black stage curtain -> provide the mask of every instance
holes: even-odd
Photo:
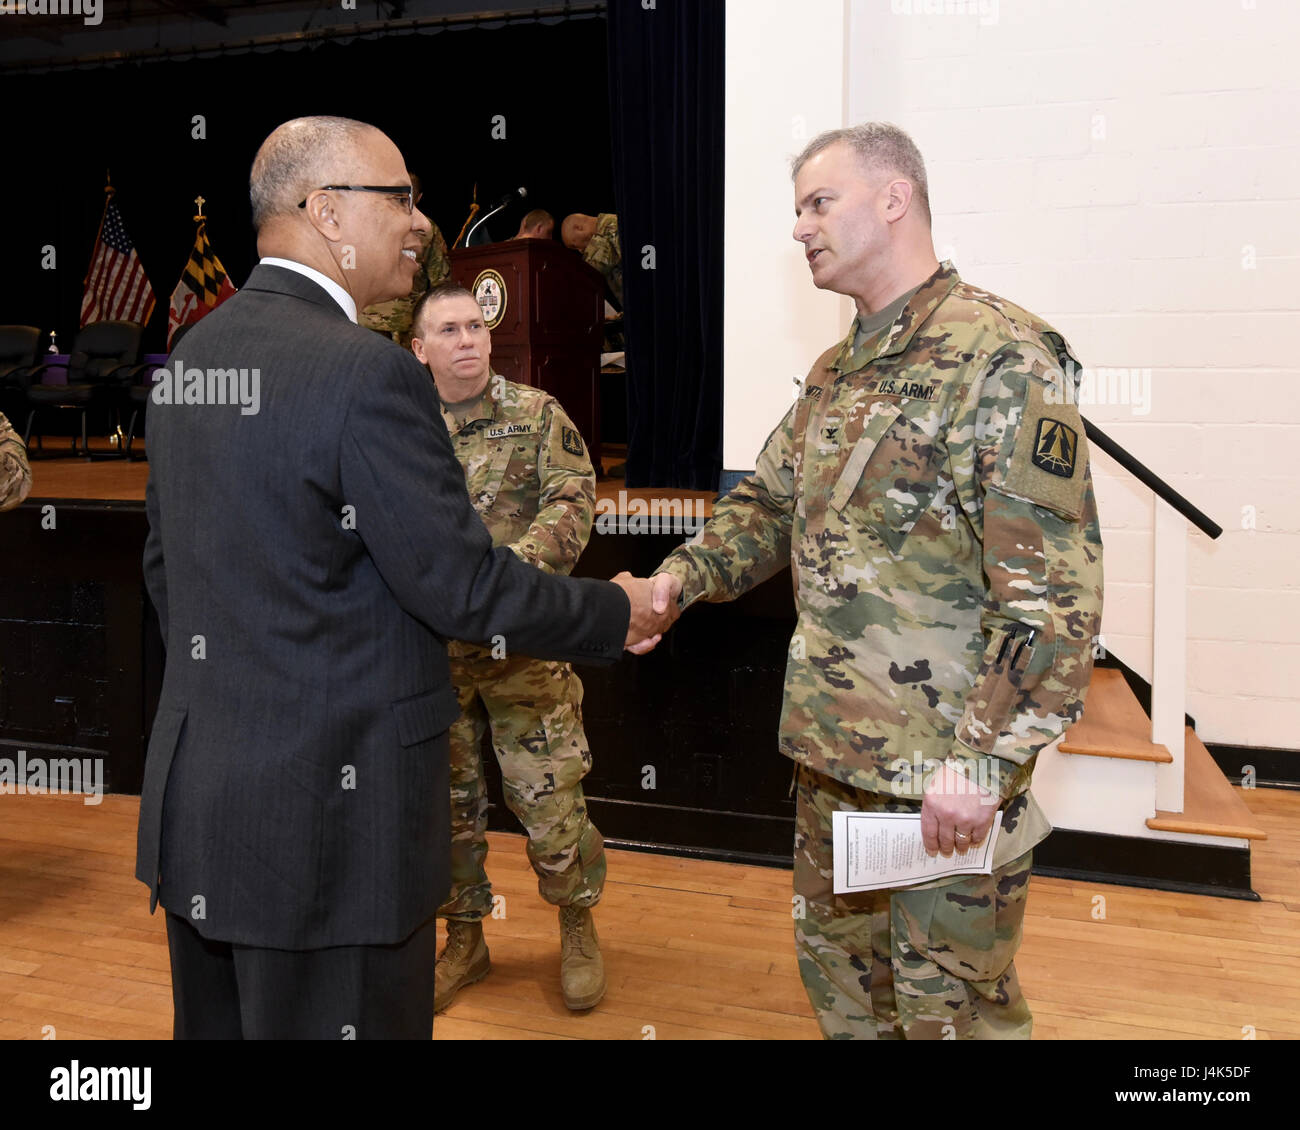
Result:
[[[211,245],[238,287],[257,261],[247,177],[256,148],[276,124],[302,114],[338,114],[371,122],[388,133],[424,184],[422,208],[452,242],[467,214],[474,183],[484,206],[521,184],[530,195],[493,221],[493,235],[510,236],[528,207],[547,208],[559,219],[571,211],[607,210],[614,198],[603,140],[608,134],[604,20],[585,18],[326,42],[305,47],[34,74],[0,74],[0,99],[15,110],[4,118],[4,142],[13,160],[0,181],[0,213],[11,220],[0,275],[0,321],[57,329],[59,347],[70,349],[78,324],[83,280],[103,209],[105,172],[111,168],[119,209],[155,292],[157,306],[145,334],[145,352],[165,351],[168,301],[194,243],[194,197],[204,195]],[[57,270],[42,269],[46,244],[57,250]],[[192,116],[205,116],[205,137],[195,138]],[[494,117],[505,121],[505,137],[494,136]],[[105,51],[118,46],[106,31]]]
[[[721,467],[724,126],[724,3],[719,0],[609,0],[608,43],[613,171],[623,253],[628,406],[627,485],[716,490]],[[643,267],[647,245],[654,248],[655,269]]]

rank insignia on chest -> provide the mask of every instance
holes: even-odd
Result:
[[[502,438],[533,433],[535,427],[531,424],[511,424],[489,428],[486,434],[488,438]]]
[[[562,447],[566,452],[579,457],[584,454],[584,447],[582,439],[577,431],[566,426],[562,426],[561,431]]]
[[[1078,443],[1078,433],[1066,424],[1048,417],[1044,417],[1039,420],[1031,461],[1035,466],[1056,476],[1071,478],[1074,474]]]

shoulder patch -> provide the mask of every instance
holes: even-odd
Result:
[[[1031,462],[1036,466],[1054,475],[1068,479],[1073,477],[1077,456],[1078,433],[1062,421],[1044,416],[1038,422]]]
[[[584,444],[577,430],[562,425],[561,430],[562,447],[565,451],[580,458],[584,453]]]
[[[1069,403],[1045,403],[1043,383],[1031,378],[1005,481],[1005,488],[1009,494],[1044,507],[1070,519],[1077,519],[1082,512],[1086,484],[1087,452],[1082,422],[1076,407]]]

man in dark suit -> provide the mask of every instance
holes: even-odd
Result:
[[[164,683],[150,742],[141,802],[136,874],[167,911],[177,1038],[428,1038],[432,1032],[436,910],[448,891],[447,730],[457,713],[443,640],[502,641],[510,651],[575,662],[613,662],[624,646],[655,634],[649,587],[621,574],[615,583],[548,576],[493,545],[470,503],[427,374],[408,352],[355,324],[356,310],[409,292],[428,220],[415,208],[402,155],[378,129],[343,118],[307,118],[283,124],[265,140],[252,167],[251,190],[261,261],[239,293],[191,329],[152,397],[145,572],[168,651]]]

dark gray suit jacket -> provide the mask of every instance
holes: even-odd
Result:
[[[280,267],[258,266],[241,291],[191,329],[170,360],[169,371],[240,367],[260,372],[256,415],[227,403],[150,404],[145,578],[168,648],[163,688],[148,751],[139,822],[136,875],[164,905],[213,939],[288,950],[398,942],[435,912],[448,889],[449,797],[444,733],[458,714],[443,642],[447,637],[485,643],[500,635],[509,651],[575,662],[611,662],[620,656],[630,613],[626,596],[610,583],[549,576],[493,545],[469,501],[428,374],[408,352],[349,321],[335,301],[313,281]]]

